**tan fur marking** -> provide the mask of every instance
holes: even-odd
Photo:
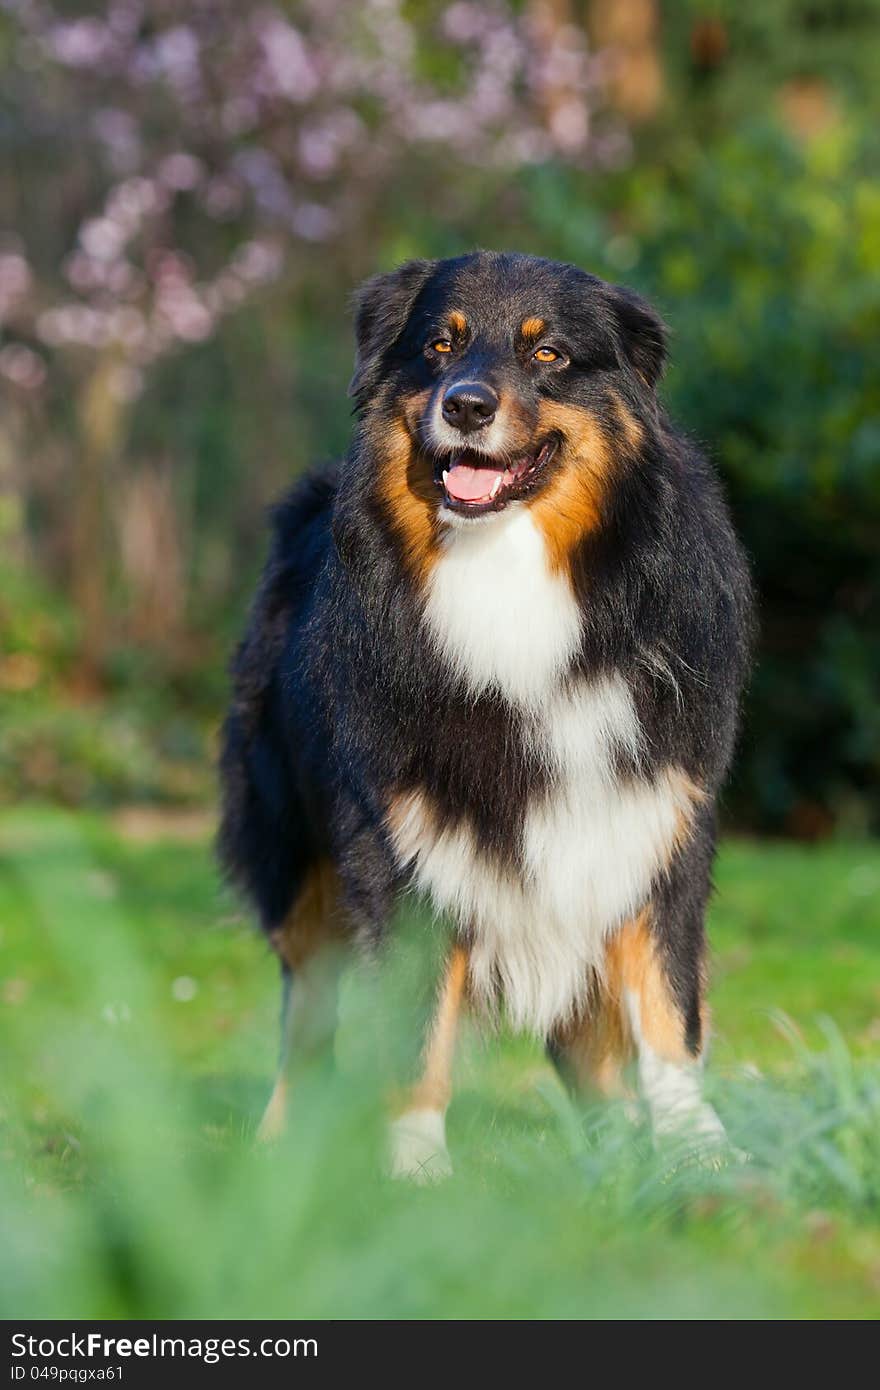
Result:
[[[607,942],[603,967],[583,1015],[559,1035],[559,1042],[576,1081],[582,1087],[591,1087],[606,1096],[629,1096],[633,1092],[624,1081],[624,1069],[634,1055],[635,1047],[626,1013],[624,994],[626,990],[637,996],[642,1038],[664,1060],[681,1064],[694,1061],[686,1046],[684,1018],[672,994],[650,925],[650,907],[646,907],[638,916],[622,925]],[[708,1013],[704,1005],[701,1009],[702,1030],[708,1028]]]
[[[466,331],[467,327],[467,321],[465,315],[459,311],[453,310],[449,315],[449,325],[453,332],[462,336]]]
[[[632,1094],[624,1080],[624,1069],[632,1054],[632,1042],[625,1022],[620,999],[607,989],[604,980],[597,983],[583,1015],[566,1027],[558,1038],[578,1088],[591,1089],[609,1098]]]
[[[563,435],[562,456],[554,477],[530,505],[533,518],[543,533],[551,568],[556,572],[564,572],[573,548],[584,536],[597,529],[600,523],[603,498],[612,466],[609,442],[597,419],[583,408],[545,401],[539,408],[537,433],[540,437],[556,429]]]
[[[295,972],[322,947],[341,935],[336,917],[339,889],[338,880],[330,861],[321,861],[310,871],[296,900],[282,925],[270,934],[270,940],[278,955]]]
[[[437,556],[438,542],[436,530],[437,494],[429,464],[414,443],[413,434],[422,410],[427,402],[428,393],[422,393],[408,402],[405,418],[394,422],[384,439],[384,451],[381,463],[381,493],[393,525],[403,545],[404,561],[411,574],[423,582]]]
[[[684,1020],[671,992],[665,971],[659,959],[648,906],[633,920],[624,924],[609,940],[606,947],[603,985],[606,994],[622,1016],[623,990],[629,990],[639,998],[641,1029],[646,1042],[665,1060],[674,1061],[692,1060],[686,1048]],[[695,810],[706,798],[705,792],[681,768],[670,768],[667,775],[679,802],[675,832],[669,847],[666,866],[690,837]]]
[[[467,951],[462,945],[456,945],[451,952],[439,993],[436,1011],[431,1025],[423,1055],[422,1071],[418,1080],[407,1092],[397,1112],[404,1113],[413,1110],[430,1109],[445,1111],[451,1098],[453,1061],[459,1019],[467,987],[468,961]]]
[[[706,801],[706,792],[680,768],[670,768],[666,774],[678,802],[678,808],[675,831],[669,848],[665,868],[669,865],[675,853],[684,846],[690,836],[695,812],[698,806]]]
[[[437,832],[434,811],[426,795],[417,791],[412,790],[396,794],[389,801],[386,816],[386,822],[392,839],[406,857],[414,857],[423,846],[413,833],[413,821],[416,816],[420,827],[422,820],[427,820],[433,839]]]
[[[610,940],[606,949],[607,988],[612,997],[622,1001],[624,989],[638,996],[642,1034],[649,1046],[665,1060],[679,1062],[692,1060],[686,1048],[684,1020],[673,998],[663,969],[658,959],[656,944],[650,928],[649,910],[645,909],[636,919],[625,924]]]
[[[641,425],[632,414],[621,397],[615,394],[613,398],[614,407],[625,441],[627,452],[631,454],[636,454],[642,446],[644,439],[644,431]]]
[[[520,330],[523,340],[528,343],[536,341],[544,332],[546,325],[544,320],[536,316],[526,318],[522,323]]]

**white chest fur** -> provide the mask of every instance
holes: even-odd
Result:
[[[453,534],[434,575],[425,616],[442,651],[475,691],[495,685],[524,713],[529,735],[550,773],[550,789],[524,810],[519,872],[506,869],[478,848],[468,821],[438,830],[429,800],[416,789],[393,806],[389,821],[398,861],[410,867],[415,884],[472,932],[471,979],[475,992],[492,998],[499,983],[512,1026],[545,1035],[570,1014],[582,997],[589,971],[600,964],[607,934],[644,904],[653,878],[667,860],[690,805],[686,778],[669,768],[652,783],[616,774],[616,754],[621,749],[637,754],[643,738],[629,688],[620,674],[588,681],[563,682],[580,637],[580,613],[566,581],[548,572],[541,537],[524,509],[514,509],[493,525]]]
[[[431,574],[425,609],[427,623],[446,658],[477,694],[494,685],[514,703],[538,704],[571,661],[580,640],[581,621],[577,603],[566,579],[549,571],[542,535],[523,506],[515,506],[488,521],[447,529],[443,551]]]

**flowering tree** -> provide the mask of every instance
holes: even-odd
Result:
[[[59,390],[76,398],[77,476],[72,534],[72,582],[88,638],[87,664],[98,668],[106,615],[101,565],[97,562],[107,462],[121,447],[129,405],[147,386],[151,367],[168,353],[211,338],[227,315],[283,277],[288,282],[315,252],[353,235],[410,159],[500,173],[554,158],[586,165],[619,160],[624,147],[620,130],[595,128],[601,70],[560,0],[543,0],[515,13],[504,0],[422,4],[416,24],[403,0],[305,0],[293,6],[232,0],[112,0],[70,16],[43,0],[0,0],[10,57],[5,100],[14,137],[13,216],[0,248],[0,380],[16,399]]]

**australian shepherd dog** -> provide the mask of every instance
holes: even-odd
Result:
[[[445,1129],[456,1024],[465,1003],[541,1038],[570,1084],[622,1094],[631,1063],[656,1134],[688,1134],[698,1144],[722,1143],[721,1122],[699,1091],[708,1020],[704,1003],[704,921],[715,842],[716,800],[730,760],[748,657],[751,601],[747,569],[713,470],[698,450],[671,425],[655,392],[665,361],[665,326],[642,298],[573,267],[523,255],[479,252],[444,261],[417,260],[366,282],[356,299],[355,438],[345,461],[312,473],[276,508],[272,549],[233,670],[234,696],[223,736],[221,857],[254,904],[282,966],[286,1058],[262,1126],[268,1136],[282,1125],[292,1049],[314,1047],[340,954],[323,946],[379,946],[402,892],[419,891],[448,932],[449,948],[416,1073],[391,1117],[391,1168],[395,1174],[438,1175],[449,1169]]]

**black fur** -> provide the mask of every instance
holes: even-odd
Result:
[[[656,927],[694,1051],[698,1048],[702,926],[714,841],[714,800],[730,761],[749,645],[750,591],[746,568],[712,469],[691,444],[671,427],[654,392],[665,361],[665,331],[655,312],[632,291],[612,287],[576,269],[524,256],[479,253],[444,262],[419,261],[368,282],[357,299],[357,365],[351,388],[360,416],[347,460],[304,479],[275,511],[271,555],[233,668],[234,698],[223,736],[224,809],[220,845],[225,864],[256,905],[268,931],[282,922],[312,862],[329,854],[340,872],[350,930],[363,940],[378,941],[401,885],[382,819],[390,793],[416,786],[429,790],[441,816],[452,822],[468,814],[482,849],[501,860],[514,859],[525,803],[545,790],[546,773],[520,733],[521,714],[501,693],[474,698],[447,668],[420,623],[418,586],[403,563],[399,535],[378,491],[385,437],[404,400],[439,387],[453,366],[425,351],[450,308],[462,308],[480,330],[456,356],[457,373],[492,375],[515,393],[527,415],[544,398],[582,407],[600,422],[614,444],[615,468],[598,530],[583,537],[571,558],[572,583],[583,608],[583,639],[576,666],[583,674],[622,673],[631,688],[650,751],[640,776],[673,762],[706,790],[707,802],[691,839],[654,891]],[[569,359],[558,369],[535,375],[512,351],[516,325],[531,314],[549,320]],[[615,400],[621,401],[642,432],[637,451],[625,440]]]

